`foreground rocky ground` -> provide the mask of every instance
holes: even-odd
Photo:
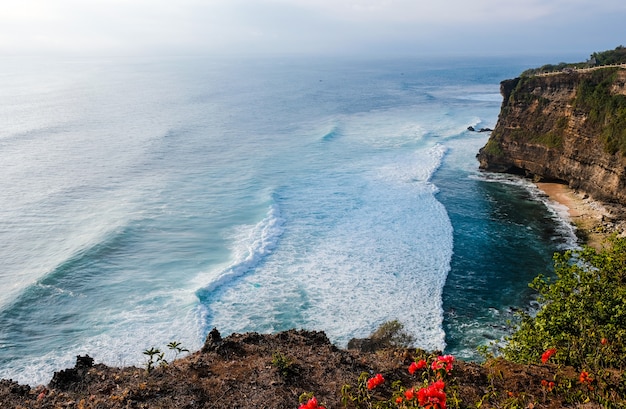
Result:
[[[78,357],[76,367],[55,373],[49,386],[31,387],[8,380],[0,380],[0,408],[291,408],[298,408],[300,394],[312,392],[326,408],[341,408],[342,387],[349,384],[355,390],[359,376],[364,372],[371,376],[380,372],[387,381],[372,392],[372,400],[391,399],[392,383],[399,380],[407,389],[421,380],[407,371],[408,366],[415,360],[427,357],[426,353],[412,349],[385,349],[372,352],[339,349],[331,344],[324,333],[293,330],[271,335],[249,334],[235,334],[222,339],[215,329],[209,336],[202,350],[188,355],[165,366],[147,371],[146,367],[115,368],[93,363],[89,357]],[[525,366],[495,359],[483,365],[456,361],[447,383],[448,407],[476,408],[507,407],[537,408],[581,407],[580,404],[567,402],[579,386],[578,375],[572,368],[558,368],[550,363]],[[556,381],[557,387],[546,387],[547,381]],[[559,393],[567,384],[568,394]],[[588,402],[584,407],[600,407]],[[359,407],[352,402],[347,407]]]

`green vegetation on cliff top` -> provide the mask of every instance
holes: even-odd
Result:
[[[621,45],[612,50],[608,50],[600,52],[595,52],[591,54],[589,60],[583,62],[569,63],[561,62],[557,64],[547,64],[537,68],[532,68],[525,71],[520,76],[531,76],[539,74],[555,72],[559,72],[567,69],[586,68],[598,66],[618,64],[622,64],[626,63],[626,47]]]

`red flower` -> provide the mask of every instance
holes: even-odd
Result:
[[[400,396],[396,398],[395,403],[399,405],[402,404],[403,400],[404,399]]]
[[[583,384],[586,383],[590,384],[593,382],[593,378],[590,376],[588,372],[584,371],[583,371],[580,373],[579,382]]]
[[[445,388],[445,384],[443,380],[436,380],[431,386],[436,389],[442,390]]]
[[[415,392],[414,388],[412,388],[410,389],[405,391],[404,395],[407,400],[411,400],[415,398]]]
[[[544,363],[544,364],[557,352],[555,348],[551,348],[549,349],[548,349],[542,354],[541,359],[542,363]]]
[[[592,384],[594,380],[587,371],[582,371],[579,378],[579,382],[584,385],[585,384],[587,385],[588,390],[593,390],[594,388]]]
[[[609,341],[605,338],[602,338],[600,342],[602,345],[606,345],[608,342]]]
[[[410,374],[413,374],[418,370],[422,369],[427,366],[427,362],[426,361],[422,359],[417,362],[414,362],[410,365],[408,370]]]
[[[371,378],[367,381],[367,386],[368,390],[374,389],[375,388],[380,385],[385,381],[382,375],[380,373],[375,376]]]
[[[418,392],[418,401],[419,405],[425,408],[434,409],[446,409],[446,395],[444,391],[445,384],[442,380],[438,380],[427,387],[421,388]]]
[[[313,397],[305,404],[301,404],[299,407],[299,409],[324,409],[326,408],[322,406],[318,406],[318,402],[316,398],[314,397]]]
[[[551,381],[549,382],[546,380],[542,380],[541,383],[542,387],[546,389],[547,389],[548,392],[550,392],[554,389],[555,385],[555,383]]]
[[[454,361],[454,357],[451,355],[447,355],[443,356],[439,356],[436,360],[432,362],[431,367],[433,371],[437,371],[441,369],[445,369],[445,370],[448,374],[452,369],[452,362]]]

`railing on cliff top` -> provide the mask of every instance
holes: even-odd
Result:
[[[581,68],[571,67],[563,68],[562,70],[540,73],[534,74],[531,76],[547,76],[565,74],[585,72],[601,69],[613,67],[621,68],[622,69],[626,69],[626,63],[622,63],[620,64],[611,64],[589,67]]]

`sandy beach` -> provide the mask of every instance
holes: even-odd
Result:
[[[624,221],[615,216],[615,211],[581,193],[575,191],[564,184],[539,182],[535,184],[542,191],[553,201],[565,206],[568,210],[569,215],[572,222],[577,228],[581,242],[595,248],[600,248],[607,237],[614,232],[623,233],[624,229]]]

